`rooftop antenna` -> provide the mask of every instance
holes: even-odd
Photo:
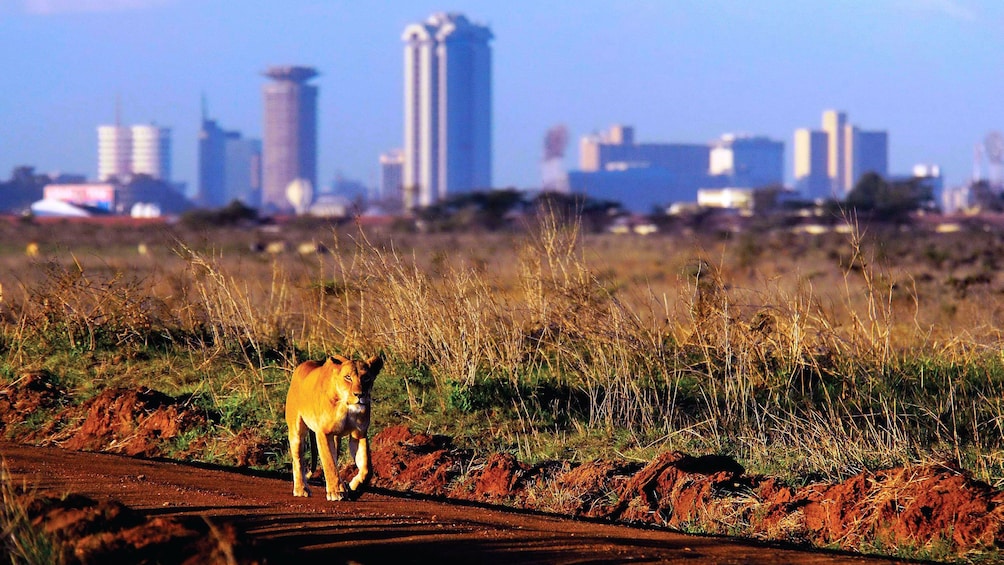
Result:
[[[201,94],[201,108],[202,120],[204,123],[207,119],[208,112],[207,109],[207,101],[206,96],[204,90]]]
[[[115,116],[115,127],[118,128],[121,126],[121,97],[120,93],[116,93]]]

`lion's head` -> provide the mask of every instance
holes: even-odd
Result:
[[[324,369],[331,371],[330,383],[336,390],[332,397],[338,397],[344,406],[351,412],[357,413],[366,411],[369,407],[371,390],[376,377],[382,369],[383,361],[380,357],[375,356],[363,361],[354,361],[337,354],[327,359]]]

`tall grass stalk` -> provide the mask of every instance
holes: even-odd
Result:
[[[38,565],[48,565],[61,562],[61,556],[58,545],[53,538],[32,522],[28,515],[22,496],[28,490],[24,482],[19,488],[13,479],[5,462],[0,461],[0,525],[0,536],[2,540],[3,553],[11,564]]]

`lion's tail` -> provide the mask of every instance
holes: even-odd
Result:
[[[318,462],[319,462],[319,453],[317,443],[316,435],[314,431],[308,429],[309,443],[311,455],[309,471],[306,476],[311,479],[318,479],[321,477],[321,473]]]

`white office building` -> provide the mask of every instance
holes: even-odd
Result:
[[[489,28],[472,23],[461,13],[436,13],[423,22],[407,26],[403,34],[405,75],[404,142],[404,159],[403,182],[407,208],[429,206],[446,197],[449,193],[491,188],[491,53],[489,42],[493,37]]]
[[[171,170],[171,129],[152,125],[135,125],[131,126],[104,125],[98,127],[98,179],[103,182],[113,178],[125,183],[131,175],[144,174],[158,180],[169,181]]]
[[[144,174],[156,179],[166,181],[170,180],[171,166],[171,150],[170,129],[153,125],[135,125],[131,127],[132,145],[132,174]]]
[[[97,128],[98,138],[98,180],[103,182],[112,178],[123,179],[131,174],[132,142],[130,127],[115,125],[104,125]]]

